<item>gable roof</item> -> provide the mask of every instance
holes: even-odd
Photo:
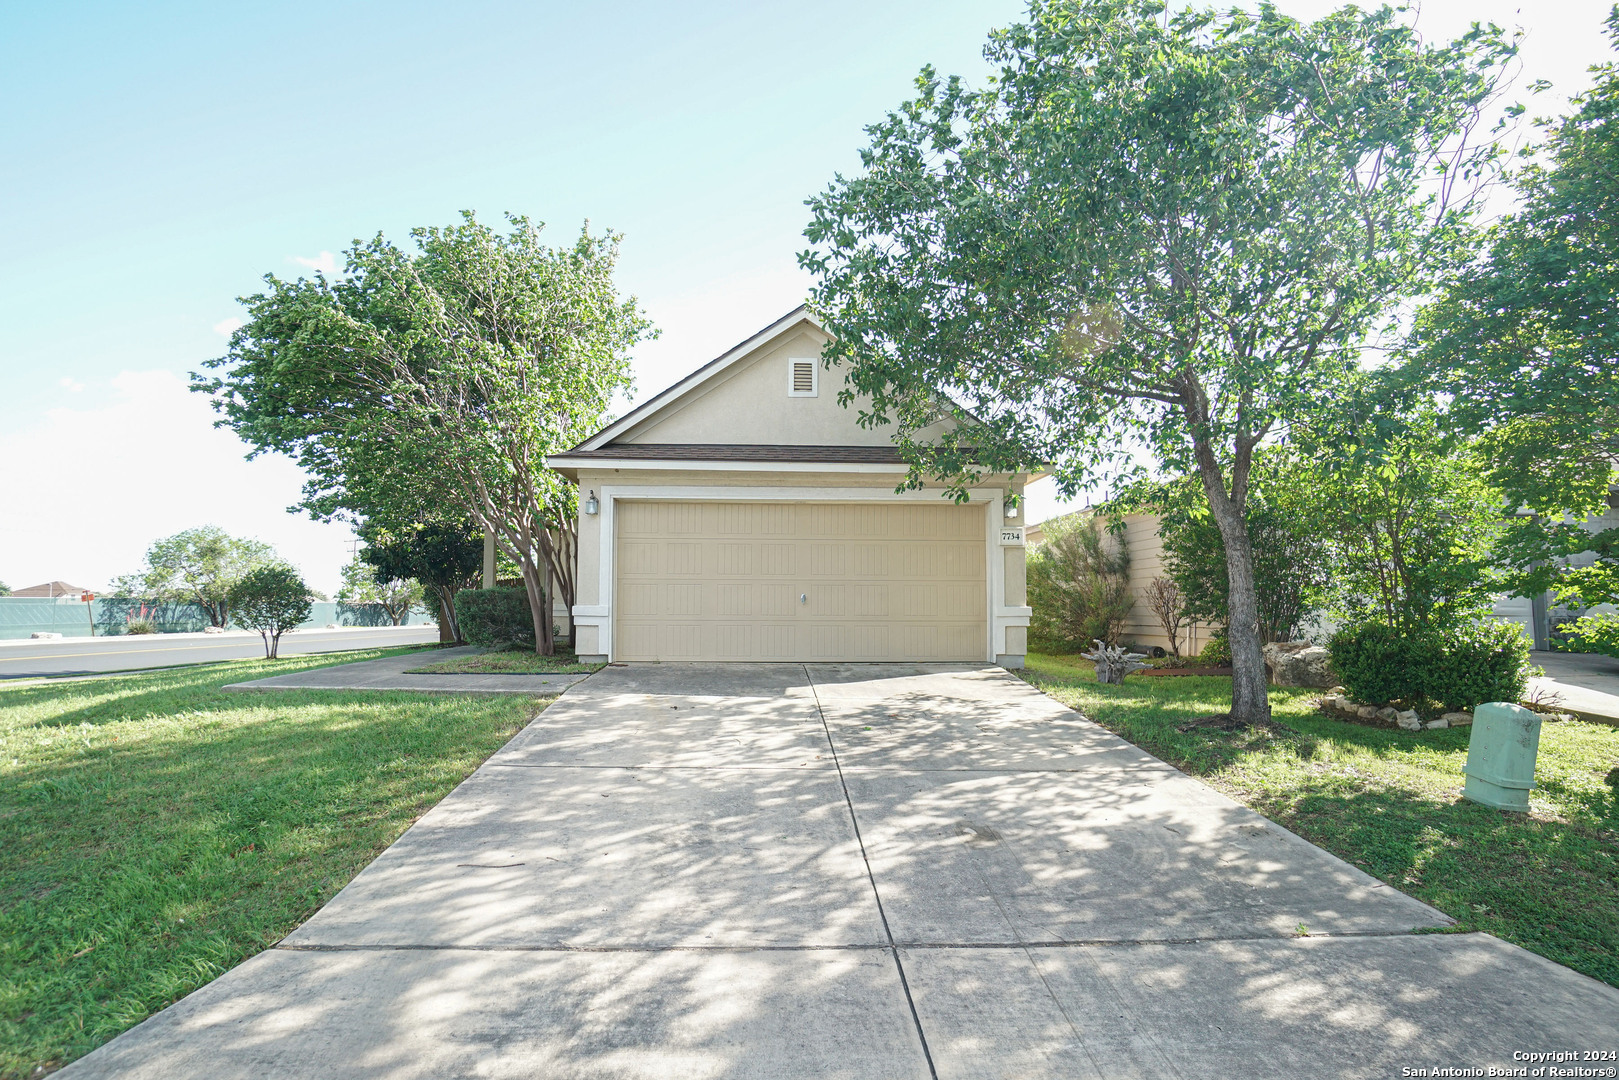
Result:
[[[801,322],[825,333],[824,327],[809,312],[807,305],[800,306],[697,369],[676,383],[631,410],[560,456],[569,457],[600,449],[653,414],[742,360],[764,343],[791,330]]]
[[[57,580],[12,591],[11,596],[19,598],[47,598],[69,596],[78,596],[88,590]]]

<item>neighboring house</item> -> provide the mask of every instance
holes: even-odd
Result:
[[[987,477],[960,506],[942,496],[942,487],[895,493],[907,470],[887,433],[857,424],[859,403],[839,405],[840,377],[819,360],[828,335],[803,307],[772,324],[549,463],[580,486],[576,650],[584,660],[877,661],[970,661],[1022,666],[1028,624],[1020,511],[1005,510],[1007,492],[1021,493],[1027,475]]]
[[[54,598],[69,597],[76,599],[88,590],[59,581],[53,581],[46,583],[15,590],[10,595],[16,598]]]

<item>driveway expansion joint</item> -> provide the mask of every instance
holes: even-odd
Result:
[[[815,702],[844,797],[856,839],[872,890],[884,932],[887,937],[901,985],[931,1077],[938,1080],[938,1072],[898,949],[896,945],[862,835],[852,798],[845,781],[835,742],[813,677],[807,666],[803,666],[804,676]]]

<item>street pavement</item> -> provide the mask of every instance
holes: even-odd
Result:
[[[43,676],[80,675],[258,657],[264,656],[264,645],[257,633],[229,632],[218,635],[196,634],[170,634],[85,638],[0,643],[0,681]],[[436,624],[413,626],[294,631],[282,636],[278,653],[283,656],[344,651],[437,642],[439,634]]]
[[[1436,933],[1452,921],[1118,738],[999,669],[904,665],[662,665],[610,666],[568,690],[289,937],[58,1073],[62,1080],[299,1077],[393,1080],[458,1077],[565,1080],[772,1078],[1068,1080],[1163,1077],[1257,1078],[1518,1075],[1526,1054],[1619,1050],[1619,991],[1483,933]]]

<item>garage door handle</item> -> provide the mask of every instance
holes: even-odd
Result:
[[[807,594],[801,594],[800,599],[801,604],[807,604]]]

